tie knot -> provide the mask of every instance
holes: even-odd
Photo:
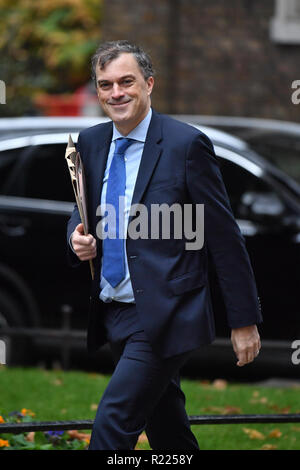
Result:
[[[126,150],[134,141],[133,139],[127,138],[118,138],[115,142],[115,154],[124,155],[124,154]]]

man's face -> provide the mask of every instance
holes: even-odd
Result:
[[[106,64],[102,71],[98,65],[96,69],[97,91],[99,101],[103,110],[112,120],[120,132],[125,136],[140,123],[147,114],[150,107],[150,95],[153,87],[154,81],[153,77],[149,77],[146,81],[134,56],[129,53],[122,53],[119,57]]]

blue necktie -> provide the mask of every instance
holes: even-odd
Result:
[[[102,271],[103,275],[112,287],[116,287],[125,277],[124,237],[124,232],[120,239],[119,227],[119,217],[122,216],[121,224],[124,228],[124,211],[125,207],[121,206],[119,215],[119,200],[120,196],[125,197],[126,177],[126,172],[124,156],[126,150],[135,140],[124,138],[120,138],[115,141],[115,149],[109,172],[109,176],[107,184],[106,203],[115,207],[115,217],[108,217],[108,236],[103,241],[103,264]],[[109,238],[110,235],[117,237],[115,238]]]

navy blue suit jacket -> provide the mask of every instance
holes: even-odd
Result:
[[[208,281],[208,252],[212,258],[218,278],[226,308],[229,327],[234,328],[256,324],[262,321],[254,277],[242,235],[232,213],[213,147],[207,136],[195,128],[153,111],[133,195],[132,204],[141,203],[149,208],[154,204],[204,204],[204,246],[198,251],[185,249],[186,239],[135,239],[127,238],[126,247],[129,269],[139,317],[154,350],[164,358],[198,348],[202,344],[211,343],[214,338],[214,317],[212,309]],[[103,176],[112,135],[112,123],[108,122],[86,129],[80,133],[77,148],[80,152],[85,168],[88,196],[88,213],[90,224],[90,233],[97,239],[98,253],[94,261],[95,277],[91,287],[90,310],[88,333],[88,349],[93,352],[106,342],[99,309],[100,264],[102,245],[96,234],[96,226],[100,219],[95,214],[100,201]],[[80,221],[76,204],[68,225],[68,239]],[[80,262],[68,245],[68,253],[71,264],[76,267]]]

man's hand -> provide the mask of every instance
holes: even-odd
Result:
[[[231,339],[234,351],[238,359],[237,366],[243,366],[248,363],[252,362],[259,353],[261,346],[260,337],[256,325],[252,325],[250,326],[233,329],[232,328]]]
[[[71,240],[72,246],[76,254],[81,261],[89,260],[95,258],[97,253],[96,240],[91,234],[85,235],[84,234],[83,224],[81,223],[77,225],[72,235]]]

